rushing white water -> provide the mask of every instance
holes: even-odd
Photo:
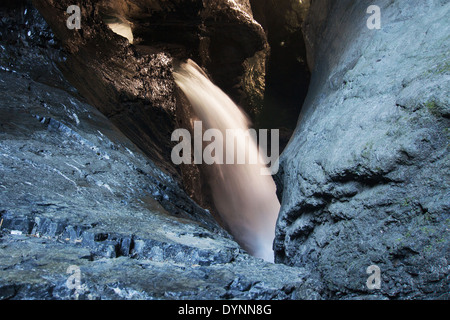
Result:
[[[280,208],[280,204],[277,197],[275,184],[270,174],[262,174],[262,170],[267,170],[260,160],[259,164],[214,164],[208,167],[209,181],[213,196],[214,203],[227,228],[237,241],[246,251],[255,256],[270,261],[274,260],[272,244],[275,236],[275,226]],[[227,129],[236,129],[235,146],[236,155],[244,149],[251,156],[261,158],[256,141],[247,142],[246,137],[241,133],[247,131],[249,126],[249,119],[222,90],[213,84],[193,61],[190,60],[174,70],[174,76],[177,84],[185,94],[192,106],[195,114],[202,123],[204,129],[216,129],[221,131],[224,137],[231,138],[226,136]],[[227,142],[223,143],[225,153],[234,151],[227,149]]]

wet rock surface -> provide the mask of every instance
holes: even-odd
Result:
[[[450,7],[448,1],[431,1],[423,6],[413,1],[377,1],[382,13],[382,29],[370,31],[366,25],[368,7],[374,3],[370,1],[314,1],[305,28],[305,36],[313,64],[311,87],[295,134],[281,159],[280,184],[282,203],[275,244],[277,262],[304,267],[319,275],[323,282],[323,292],[326,296],[348,299],[373,295],[379,298],[400,299],[448,299],[450,282],[449,157],[449,94],[450,82],[448,53],[450,44],[448,39]],[[381,290],[370,291],[366,284],[368,277],[366,270],[373,264],[381,269]]]
[[[175,177],[178,172],[170,163],[170,136],[176,125],[176,104],[173,79],[171,75],[172,59],[170,55],[162,51],[149,47],[140,53],[124,38],[114,33],[103,21],[98,6],[91,2],[83,4],[81,12],[81,29],[68,29],[65,22],[69,17],[65,10],[71,5],[71,1],[35,1],[34,3],[48,23],[66,53],[65,60],[57,63],[64,76],[90,104],[94,106],[103,114],[154,162]]]
[[[231,1],[227,0],[184,0],[162,1],[158,0],[136,1],[125,0],[103,1],[89,1],[82,6],[83,26],[78,33],[65,28],[65,9],[72,3],[68,1],[36,0],[34,2],[59,38],[63,40],[65,46],[74,56],[68,71],[76,72],[77,68],[92,69],[92,62],[103,68],[118,65],[125,70],[111,69],[103,70],[97,82],[110,82],[118,91],[122,90],[132,97],[141,97],[134,92],[128,93],[126,82],[110,81],[124,78],[123,71],[133,76],[137,68],[145,71],[147,61],[139,61],[138,56],[152,52],[164,52],[168,57],[183,60],[192,58],[208,71],[213,81],[252,115],[259,106],[254,95],[263,95],[264,85],[256,80],[261,73],[264,78],[265,69],[261,71],[253,66],[263,63],[267,57],[261,53],[267,51],[267,40],[263,28],[254,20],[248,0]],[[135,40],[135,49],[130,48],[124,43],[118,43],[117,38],[104,22],[106,16],[115,17],[130,24]],[[161,88],[156,88],[142,76],[133,78],[134,87],[143,85],[147,94],[153,91],[159,94],[163,99],[155,102],[147,98],[146,103],[151,106],[161,104],[167,112],[173,99],[168,99],[165,93],[171,90],[169,83]],[[148,76],[153,79],[162,79],[154,72],[148,72]],[[83,87],[82,83],[76,83],[76,87]],[[90,72],[101,73],[95,69]],[[82,78],[80,73],[75,79]],[[104,79],[105,74],[111,79]]]
[[[0,90],[2,98],[0,102],[0,299],[294,299],[317,299],[316,282],[305,269],[267,263],[249,256],[217,224],[209,212],[201,208],[186,195],[175,178],[158,166],[117,128],[111,120],[87,102],[64,78],[55,63],[56,58],[63,62],[67,59],[46,23],[30,5],[1,7],[4,18],[0,27],[3,32],[13,25],[18,26],[6,35],[2,33],[1,50]],[[80,286],[73,288],[74,269],[80,276]]]

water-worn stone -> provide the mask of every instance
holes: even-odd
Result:
[[[449,99],[450,77],[449,60],[450,2],[437,0],[424,2],[412,1],[324,1],[313,1],[304,30],[313,69],[310,89],[295,135],[281,158],[280,185],[282,189],[282,205],[275,243],[277,262],[304,267],[318,274],[323,284],[323,292],[327,297],[356,298],[371,295],[380,298],[448,299],[450,286],[449,151]],[[381,270],[381,290],[372,291],[365,285],[369,276],[366,271],[370,265],[377,265]],[[370,16],[367,12],[368,7],[375,4],[381,8],[381,30],[371,30],[365,25]]]

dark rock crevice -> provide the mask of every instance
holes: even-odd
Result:
[[[268,57],[265,79],[265,90],[263,107],[256,120],[256,126],[261,128],[280,129],[283,149],[289,140],[297,124],[297,120],[307,94],[310,80],[310,72],[307,61],[306,47],[303,30],[309,7],[309,1],[301,2],[290,0],[275,1],[271,0],[255,0],[251,2],[254,17],[264,28],[270,48],[270,53]]]
[[[165,141],[157,141],[164,133],[150,132],[169,128],[167,123],[157,123],[145,132],[142,118],[132,130],[146,134],[132,141],[119,130],[120,125],[131,124],[140,114],[148,111],[164,115],[153,118],[162,122],[168,117],[173,125],[179,118],[172,106],[179,102],[176,93],[169,91],[171,56],[160,50],[129,46],[127,42],[106,28],[88,0],[84,12],[96,22],[88,20],[83,32],[60,30],[59,22],[65,24],[65,3],[59,2],[42,10],[49,21],[53,21],[55,34],[29,2],[8,1],[8,6],[0,5],[3,18],[0,22],[1,39],[0,90],[2,98],[0,104],[0,299],[207,299],[317,299],[316,279],[303,269],[267,263],[246,254],[214,220],[210,213],[198,206],[180,187],[180,176],[158,163]],[[74,288],[67,285],[73,266],[79,268],[81,286]],[[142,64],[155,68],[144,71]],[[147,147],[154,142],[159,148]],[[61,15],[52,13],[54,7]],[[161,81],[163,88],[156,88]]]

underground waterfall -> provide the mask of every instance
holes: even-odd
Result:
[[[273,248],[273,242],[275,235],[275,228],[280,206],[276,193],[276,187],[267,167],[260,161],[255,162],[247,161],[242,164],[215,163],[207,168],[210,186],[214,203],[228,230],[242,247],[252,255],[270,261],[274,261]],[[205,130],[211,129],[220,131],[225,139],[234,139],[233,149],[229,149],[230,144],[221,142],[224,154],[235,156],[234,144],[237,150],[237,154],[245,148],[249,158],[263,158],[255,140],[244,136],[243,132],[248,130],[250,123],[247,117],[233,101],[218,87],[212,83],[195,62],[189,60],[177,67],[174,73],[175,80],[188,99],[192,107],[197,120],[201,122]],[[236,134],[229,136],[230,130]]]

